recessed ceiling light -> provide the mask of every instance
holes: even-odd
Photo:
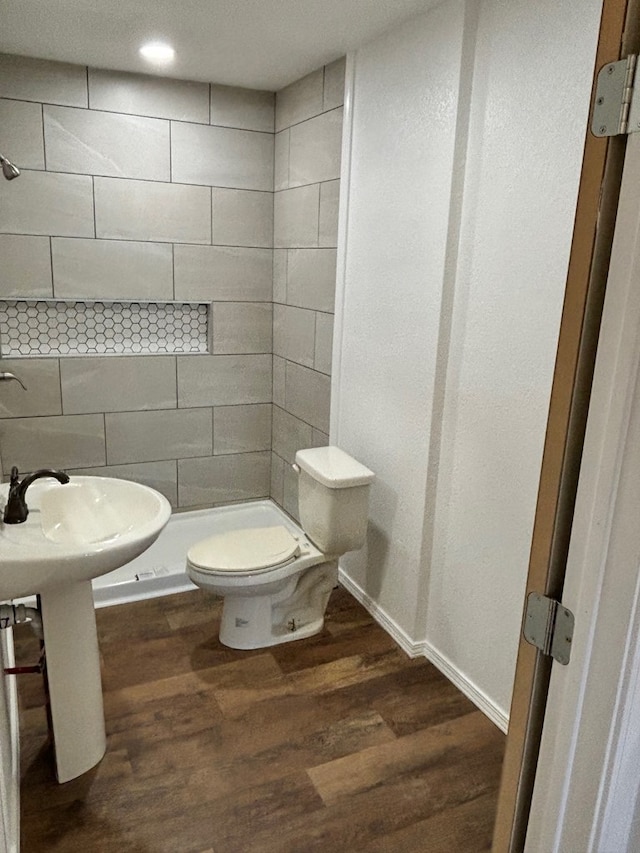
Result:
[[[160,42],[150,42],[143,45],[139,51],[142,56],[149,61],[159,64],[167,64],[173,61],[175,54],[175,50],[168,44]]]

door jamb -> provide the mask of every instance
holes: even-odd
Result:
[[[625,137],[596,138],[587,130],[547,426],[525,597],[534,590],[561,599],[592,380],[626,145]],[[493,853],[518,853],[524,846],[552,663],[520,637],[509,727],[492,848]],[[604,0],[595,64],[591,100],[593,104],[596,72],[604,65],[638,49],[639,0]]]

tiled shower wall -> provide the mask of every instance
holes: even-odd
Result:
[[[291,467],[297,448],[328,444],[331,359],[335,289],[338,204],[344,92],[344,60],[340,60],[303,78],[278,93],[276,99],[274,202],[274,284],[272,497],[297,517],[297,478]]]
[[[29,388],[25,394],[14,382],[0,385],[0,442],[5,470],[15,463],[22,472],[45,466],[132,478],[154,486],[181,507],[268,495],[270,480],[272,339],[272,220],[274,95],[267,93],[111,72],[9,56],[0,57],[0,149],[24,169],[20,179],[0,183],[0,297],[44,297],[61,299],[166,300],[213,302],[212,355],[47,358],[4,360],[1,368],[18,374]]]
[[[275,235],[279,249],[274,255],[274,95],[265,92],[113,72],[11,56],[0,56],[0,149],[23,169],[20,179],[0,183],[0,298],[212,302],[212,351],[210,355],[2,359],[1,368],[18,374],[29,388],[25,393],[14,383],[0,384],[0,445],[5,470],[14,463],[23,471],[49,466],[134,479],[160,489],[176,507],[189,507],[264,496],[270,494],[295,512],[295,493],[284,465],[298,445],[326,442],[337,205],[343,64],[335,62],[282,91],[277,100]],[[272,478],[272,386],[274,397],[274,474]],[[275,307],[272,303],[272,278],[275,270]]]

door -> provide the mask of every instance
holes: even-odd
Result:
[[[640,698],[640,386],[640,132],[629,137],[584,450],[562,603],[577,615],[570,667],[553,667],[526,847],[532,853],[618,851],[638,850],[640,822],[635,819],[640,786],[637,769],[640,758],[640,740],[636,734]]]
[[[559,599],[562,595],[595,358],[621,178],[625,144],[624,137],[597,138],[587,131],[569,268],[556,362],[530,558],[526,595],[534,590]],[[517,853],[524,846],[552,663],[521,638],[518,656],[507,743],[493,845],[493,853]],[[638,0],[604,0],[595,70],[637,49]]]

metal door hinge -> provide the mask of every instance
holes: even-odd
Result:
[[[592,133],[598,137],[612,136],[640,131],[640,104],[635,85],[637,57],[634,53],[626,58],[606,65],[598,73],[591,127]]]
[[[575,621],[573,613],[556,600],[534,592],[528,594],[523,629],[523,633],[526,640],[540,650],[543,654],[552,656],[556,661],[564,665],[569,663]]]

